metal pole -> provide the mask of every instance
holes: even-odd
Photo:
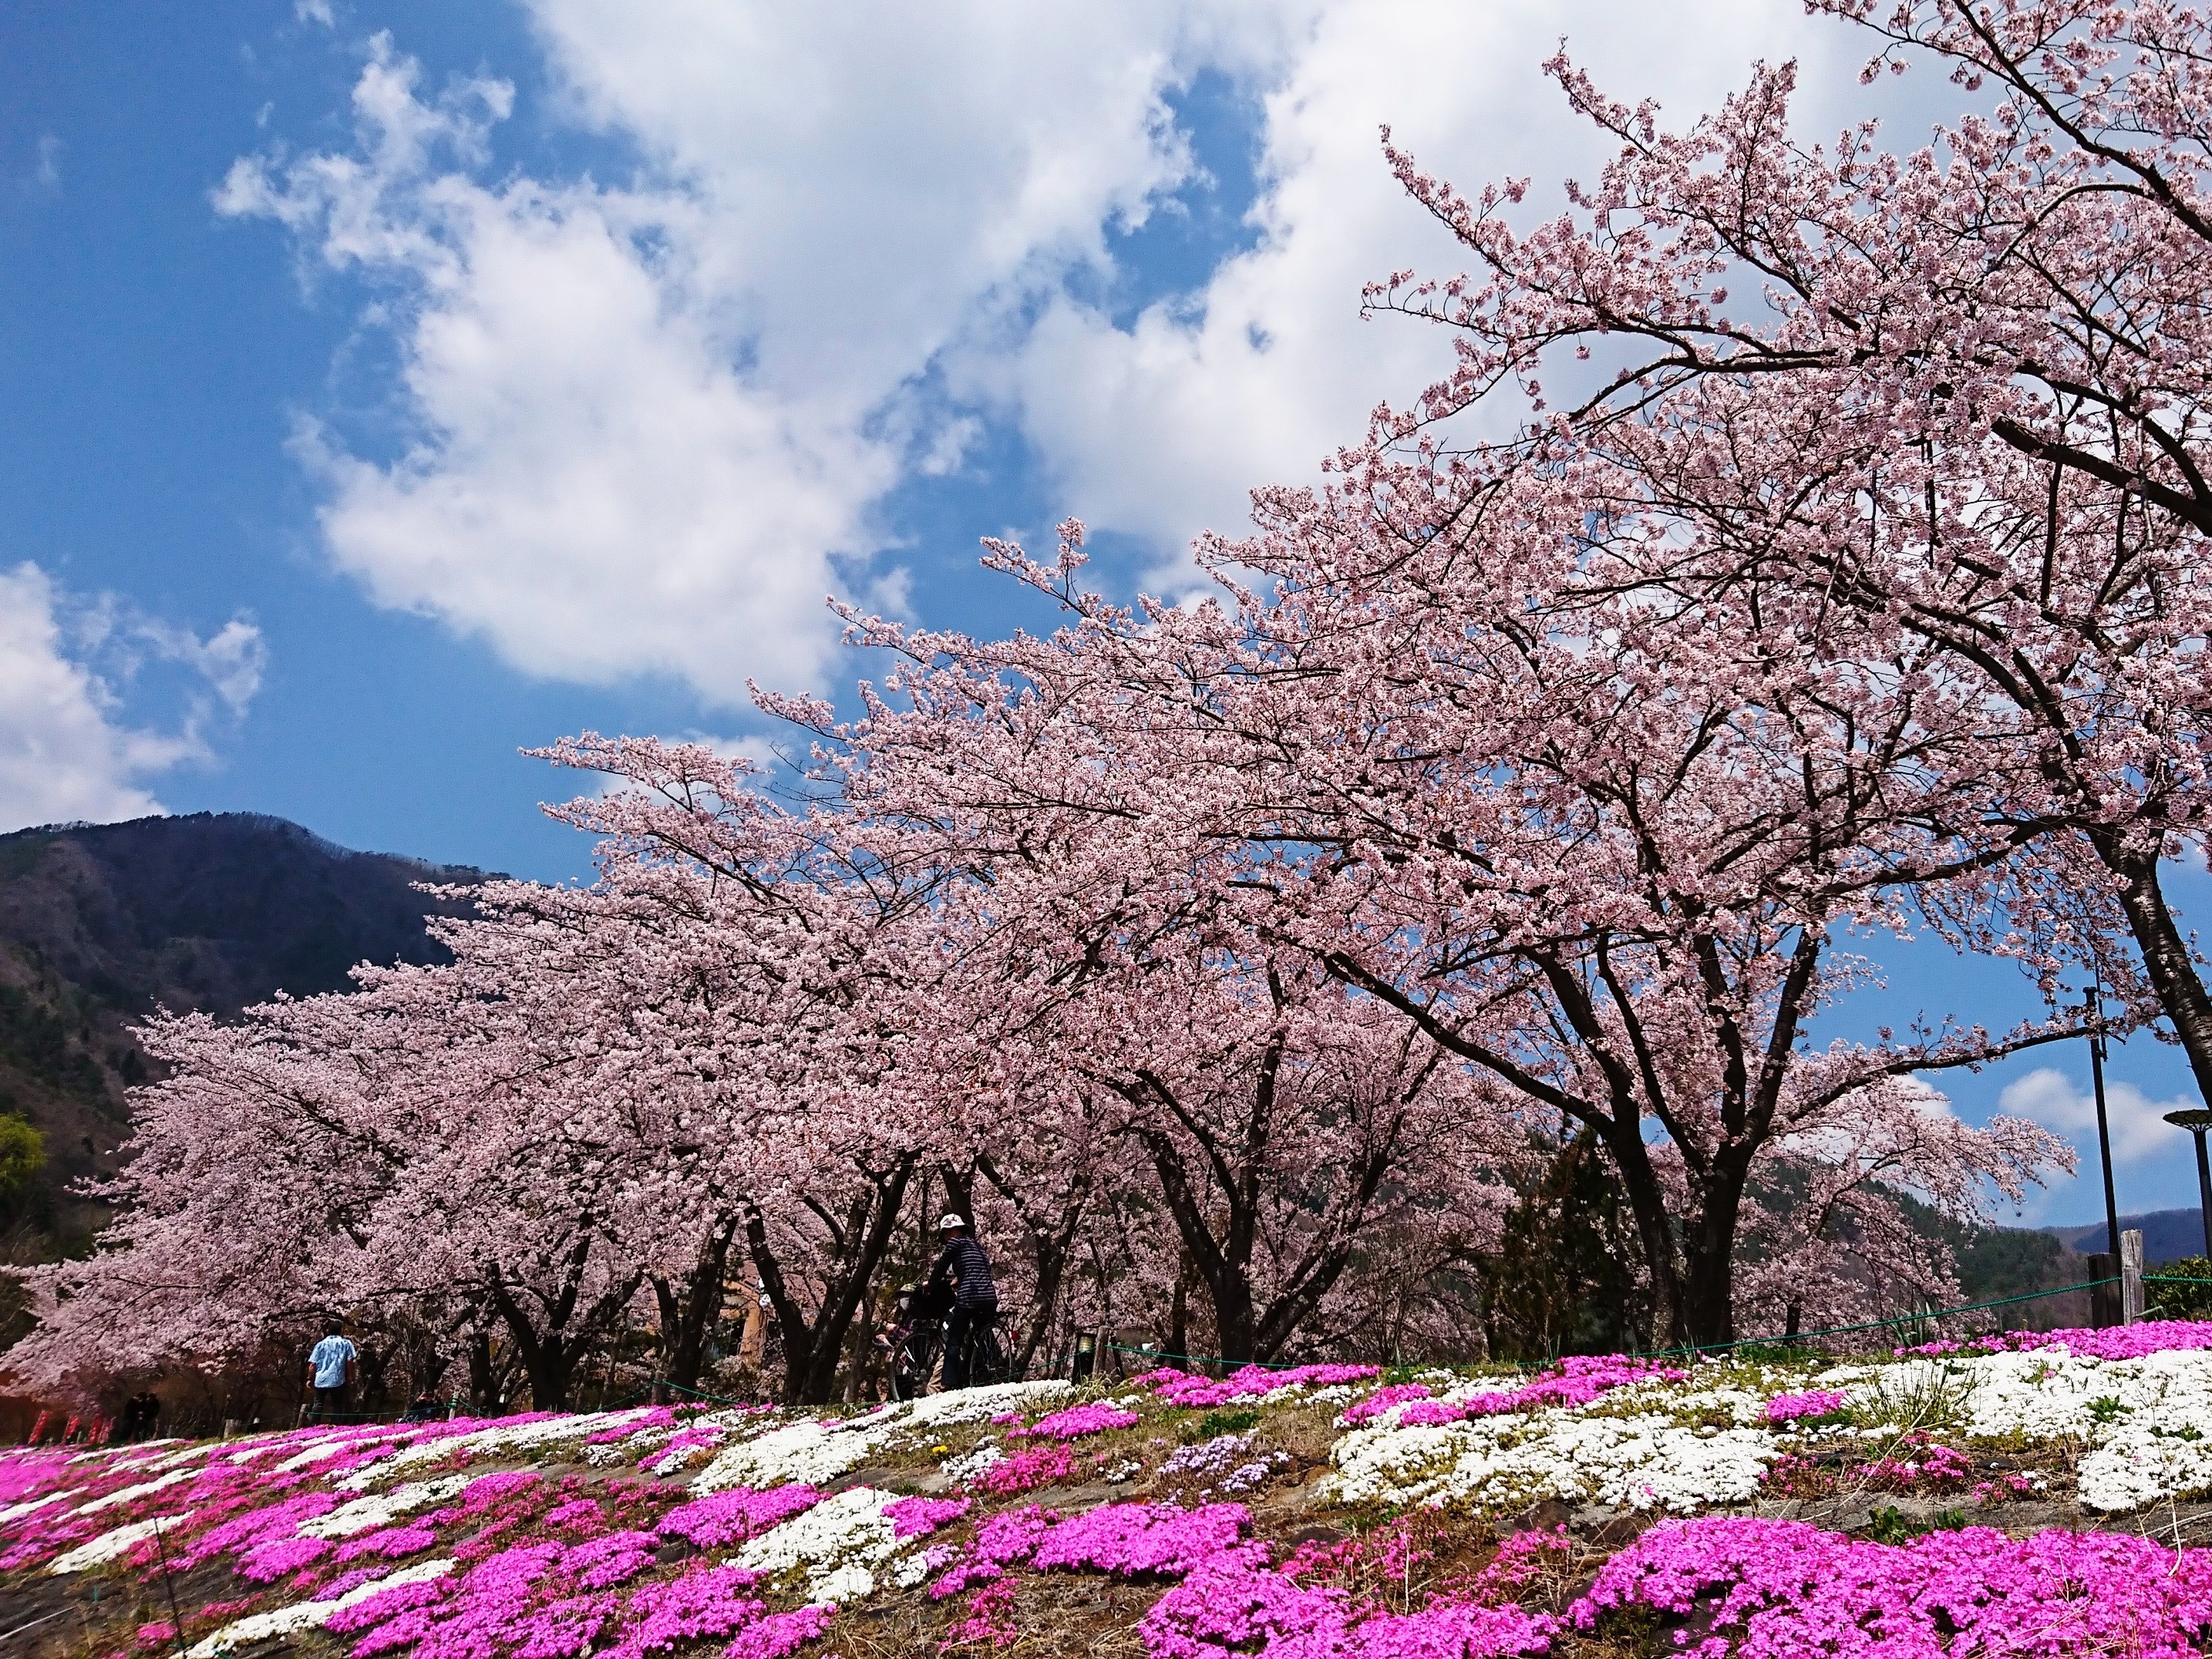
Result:
[[[2206,1135],[2212,1127],[2212,1111],[2201,1107],[2164,1114],[2166,1121],[2191,1132],[2194,1137],[2200,1193],[2200,1215],[2206,1259],[2212,1259],[2212,1163],[2208,1163]]]
[[[2206,1129],[2201,1127],[2194,1131],[2197,1162],[2200,1190],[2200,1218],[2203,1227],[2206,1258],[2212,1261],[2212,1162],[2208,1162]]]
[[[2110,1144],[2103,1064],[2103,1053],[2100,988],[2094,1004],[2095,1023],[2089,1040],[2094,1100],[2108,1231],[2107,1251],[2117,1261],[2120,1253],[2120,1235],[2116,1201],[2112,1160]]]

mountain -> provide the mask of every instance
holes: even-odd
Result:
[[[2136,1230],[2142,1231],[2147,1267],[2203,1255],[2204,1241],[2201,1210],[2193,1207],[2120,1216],[2119,1224],[2122,1231]],[[2042,1230],[2084,1254],[2104,1252],[2108,1243],[2106,1224],[2101,1219],[2088,1224],[2046,1227]]]
[[[81,1248],[101,1218],[100,1207],[66,1194],[79,1177],[109,1170],[129,1123],[125,1089],[148,1076],[147,1061],[128,1027],[160,1007],[230,1017],[282,990],[299,996],[343,988],[356,963],[434,962],[445,954],[425,931],[426,916],[464,912],[466,902],[420,893],[417,884],[474,884],[483,872],[346,850],[283,819],[252,814],[200,814],[103,825],[58,825],[0,836],[0,1115],[28,1119],[45,1136],[46,1162],[26,1189],[0,1206],[1,1250],[17,1258]]]

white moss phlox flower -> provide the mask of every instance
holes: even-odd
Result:
[[[184,1468],[150,1480],[126,1486],[87,1504],[75,1512],[80,1515],[91,1514],[130,1503],[138,1498],[193,1479],[198,1471]]]
[[[449,1558],[419,1563],[359,1586],[336,1599],[303,1602],[255,1614],[228,1624],[191,1647],[185,1659],[210,1659],[246,1645],[320,1626],[338,1612],[388,1589],[441,1577],[452,1571],[456,1563]]]
[[[1346,1503],[1465,1504],[1485,1509],[1516,1507],[1547,1498],[1687,1513],[1709,1506],[1748,1501],[1779,1448],[1772,1433],[1750,1429],[1705,1430],[1678,1426],[1668,1416],[1586,1417],[1564,1408],[1444,1425],[1399,1427],[1378,1424],[1344,1434],[1331,1453],[1334,1471],[1322,1483],[1324,1494]]]
[[[120,1526],[58,1556],[50,1565],[47,1571],[59,1576],[80,1571],[112,1561],[141,1540],[153,1536],[161,1527],[176,1525],[188,1517],[180,1515],[149,1518]]]
[[[1041,1402],[1073,1392],[1073,1384],[1064,1380],[1047,1379],[983,1386],[930,1395],[915,1402],[905,1423],[914,1428],[935,1428],[982,1422],[1012,1411],[1028,1411]]]
[[[883,1510],[898,1498],[896,1493],[858,1486],[835,1495],[747,1542],[732,1559],[738,1567],[771,1577],[781,1577],[804,1567],[809,1570],[809,1597],[817,1603],[858,1600],[873,1593],[872,1569],[889,1559],[899,1547],[893,1524]]]
[[[461,1494],[479,1476],[455,1475],[401,1486],[387,1493],[358,1498],[322,1516],[302,1522],[297,1529],[302,1535],[335,1540],[386,1527],[400,1516]]]

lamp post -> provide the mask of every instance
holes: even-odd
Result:
[[[2110,1140],[2103,1065],[2105,1056],[2100,983],[2093,997],[2094,1021],[2089,1036],[2093,1086],[2108,1232],[2107,1250],[2112,1262],[2109,1271],[2118,1273],[2121,1247]]]
[[[2212,1130],[2212,1109],[2200,1108],[2174,1111],[2164,1115],[2166,1121],[2191,1133],[2195,1139],[2197,1164],[2200,1191],[2200,1218],[2203,1226],[2206,1257],[2212,1260],[2212,1162],[2208,1162],[2206,1139],[2208,1130]]]

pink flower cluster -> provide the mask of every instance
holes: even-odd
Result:
[[[1608,1561],[1571,1615],[1577,1628],[1592,1631],[1612,1612],[1640,1608],[1684,1620],[1698,1617],[1711,1632],[1685,1651],[1704,1659],[1893,1659],[1951,1653],[2006,1656],[2006,1659],[2076,1659],[2076,1656],[2126,1654],[2133,1659],[2195,1659],[2212,1624],[2212,1553],[2170,1551],[2142,1537],[2051,1529],[2020,1540],[1985,1528],[1935,1533],[1900,1547],[1858,1541],[1800,1522],[1729,1516],[1659,1525]]]
[[[673,1408],[665,1406],[655,1407],[635,1420],[598,1431],[586,1437],[586,1445],[598,1445],[618,1442],[644,1432],[672,1426],[676,1420]]]
[[[927,1535],[963,1517],[972,1506],[969,1499],[933,1499],[923,1497],[908,1497],[884,1505],[882,1514],[892,1522],[894,1540],[902,1541]]]
[[[1435,1391],[1429,1384],[1410,1382],[1388,1385],[1375,1391],[1350,1407],[1343,1414],[1343,1420],[1348,1426],[1358,1426],[1381,1415],[1394,1407],[1410,1401],[1430,1398]]]
[[[1102,1432],[1133,1426],[1141,1420],[1138,1414],[1105,1401],[1094,1401],[1075,1406],[1048,1414],[1027,1428],[1011,1430],[1008,1437],[1042,1437],[1063,1442]]]
[[[1938,1356],[1954,1353],[2033,1350],[2055,1346],[2077,1357],[2112,1360],[2139,1358],[2155,1352],[2212,1348],[2212,1321],[2150,1321],[2106,1328],[2070,1328],[2041,1332],[2009,1331],[1960,1341],[1942,1340],[1895,1351],[1901,1355]]]
[[[678,1506],[659,1520],[659,1530],[664,1536],[684,1539],[703,1549],[721,1547],[744,1541],[817,1504],[823,1495],[811,1486],[790,1485],[760,1492],[736,1489],[714,1493]]]
[[[1559,1621],[1521,1608],[1437,1598],[1419,1612],[1393,1613],[1330,1583],[1311,1587],[1267,1566],[1263,1545],[1223,1551],[1204,1562],[1148,1610],[1140,1626],[1149,1659],[1237,1659],[1237,1655],[1262,1654],[1269,1659],[1491,1659],[1547,1653]]]
[[[1586,1405],[1614,1389],[1650,1381],[1682,1381],[1687,1373],[1617,1356],[1571,1357],[1559,1360],[1556,1371],[1512,1389],[1480,1394],[1462,1401],[1416,1400],[1404,1406],[1398,1420],[1403,1425],[1440,1425],[1486,1416],[1524,1412],[1547,1407]]]
[[[1250,1364],[1223,1379],[1209,1379],[1167,1367],[1133,1379],[1134,1385],[1151,1388],[1158,1397],[1178,1407],[1201,1408],[1216,1407],[1240,1399],[1257,1398],[1293,1386],[1331,1386],[1366,1381],[1382,1374],[1377,1366],[1322,1364],[1277,1370]]]
[[[1767,1401],[1765,1414],[1768,1423],[1778,1425],[1830,1417],[1841,1413],[1847,1397],[1838,1390],[1811,1390],[1801,1393],[1776,1395]]]
[[[1075,1469],[1074,1457],[1064,1442],[1024,1450],[994,1462],[971,1478],[969,1486],[983,1492],[1003,1496],[1014,1495],[1070,1480]]]
[[[929,1589],[930,1598],[939,1601],[977,1585],[995,1585],[1010,1569],[1024,1567],[1034,1571],[1097,1570],[1123,1577],[1180,1576],[1216,1556],[1237,1549],[1249,1522],[1242,1504],[1212,1504],[1187,1510],[1175,1504],[1111,1504],[1066,1518],[1036,1504],[992,1516],[979,1528],[975,1540],[965,1553],[946,1563],[944,1573]],[[992,1607],[978,1596],[970,1605],[971,1621],[988,1614]]]

